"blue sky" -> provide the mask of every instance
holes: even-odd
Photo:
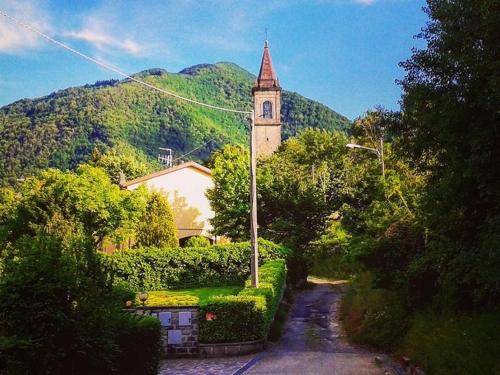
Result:
[[[158,66],[174,73],[193,64],[231,61],[256,74],[259,68],[266,26],[273,60],[282,87],[319,101],[352,119],[378,104],[397,110],[401,91],[394,81],[404,75],[397,63],[409,57],[412,46],[422,47],[422,43],[413,38],[427,21],[422,9],[424,0],[176,0],[170,1],[64,0],[0,0],[0,9],[19,19],[34,25],[41,30],[81,51],[130,73]],[[46,95],[55,90],[111,78],[118,78],[115,73],[108,72],[46,42],[27,30],[21,29],[0,15],[0,106],[19,99]]]

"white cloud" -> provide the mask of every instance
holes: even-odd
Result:
[[[113,27],[112,23],[103,21],[104,18],[99,18],[91,16],[86,19],[82,28],[77,31],[72,31],[65,33],[65,36],[75,39],[84,41],[92,45],[99,51],[104,53],[115,52],[123,52],[131,55],[138,56],[143,54],[146,52],[146,48],[136,41],[129,37],[122,38],[114,34],[112,29]]]
[[[4,17],[0,16],[0,53],[5,53],[12,54],[22,52],[29,49],[38,48],[42,45],[42,41],[40,37],[32,31],[29,30]],[[48,14],[38,6],[39,2],[24,0],[3,0],[0,5],[0,9],[6,13],[22,22],[28,23],[44,33],[50,33],[51,29]]]

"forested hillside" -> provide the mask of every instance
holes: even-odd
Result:
[[[71,169],[80,163],[89,160],[94,150],[104,153],[110,150],[141,160],[153,167],[159,146],[174,149],[174,157],[203,146],[189,157],[198,160],[206,160],[212,151],[229,142],[245,142],[248,125],[243,115],[225,113],[195,106],[147,89],[129,80],[110,80],[80,87],[65,89],[37,99],[24,99],[0,108],[0,152],[3,156],[0,160],[0,181],[4,183],[33,174],[47,167]],[[251,90],[255,77],[235,64],[229,63],[219,63],[214,65],[197,65],[173,74],[161,69],[148,70],[135,75],[149,83],[201,101],[231,108],[251,110]],[[349,120],[321,104],[305,98],[298,94],[284,91],[282,111],[283,137],[287,138],[304,128],[347,129],[350,124]]]

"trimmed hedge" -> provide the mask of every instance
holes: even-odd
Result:
[[[266,337],[275,314],[286,281],[286,265],[284,260],[272,260],[262,265],[259,269],[259,288],[252,288],[248,279],[245,288],[236,296],[214,297],[200,307],[199,330],[199,340],[203,343],[237,342],[258,340]],[[213,314],[216,318],[212,320],[206,320],[207,313]]]
[[[112,254],[102,254],[105,263],[112,271],[116,282],[125,281],[133,290],[158,290],[214,286],[222,286],[242,284],[250,273],[250,263],[251,247],[249,242],[245,242],[194,248],[166,248],[162,249],[152,248],[118,251]],[[276,259],[284,258],[289,254],[289,250],[285,247],[259,238],[259,248],[260,262]]]
[[[117,345],[119,349],[119,354],[117,360],[117,374],[140,375],[157,375],[161,350],[161,326],[160,321],[156,318],[148,316],[141,316],[134,314],[124,313],[120,320],[117,331]]]

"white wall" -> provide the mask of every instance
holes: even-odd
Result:
[[[211,176],[193,167],[186,167],[170,173],[128,186],[127,190],[133,190],[143,184],[147,186],[149,190],[163,191],[167,194],[173,210],[175,222],[178,229],[178,234],[179,238],[189,237],[195,235],[203,235],[208,237],[212,237],[209,232],[212,228],[208,220],[213,218],[214,214],[205,195],[206,191],[214,186],[213,181]]]

